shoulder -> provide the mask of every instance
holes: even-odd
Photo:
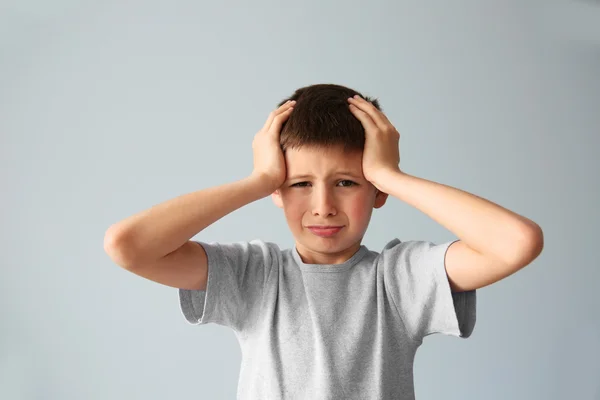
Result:
[[[415,240],[403,241],[398,238],[393,238],[386,243],[379,254],[379,257],[387,260],[391,258],[395,259],[403,255],[407,254],[407,252],[413,252],[418,251],[421,247],[421,250],[426,242],[422,241]]]
[[[447,247],[450,242],[439,244],[426,240],[412,240],[402,241],[398,238],[394,238],[385,244],[381,253],[382,254],[391,254],[406,253],[417,254],[426,253]]]
[[[229,242],[221,242],[211,241],[213,242],[195,241],[203,246],[209,259],[222,260],[224,259],[244,264],[253,263],[268,263],[277,262],[281,257],[282,249],[275,243],[258,239]]]
[[[281,250],[278,244],[260,239],[254,239],[250,240],[243,240],[230,242],[206,241],[196,240],[196,242],[206,246],[212,247],[216,249],[236,251],[251,252],[261,252],[266,250],[270,251],[281,252]]]
[[[450,241],[437,244],[431,241],[425,240],[411,240],[405,241],[395,238],[387,243],[384,247],[379,257],[384,264],[402,265],[407,268],[417,268],[434,265],[443,262],[447,248],[455,241]]]

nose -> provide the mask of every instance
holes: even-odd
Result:
[[[330,216],[335,216],[337,212],[335,205],[335,200],[333,192],[327,188],[322,187],[317,189],[316,186],[313,190],[313,215],[318,215],[324,217]]]

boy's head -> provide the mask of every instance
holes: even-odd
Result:
[[[343,86],[331,84],[318,84],[297,89],[290,97],[282,100],[278,105],[279,107],[289,100],[296,100],[294,110],[288,119],[283,123],[280,136],[280,142],[284,153],[287,149],[308,146],[323,148],[342,146],[345,151],[350,152],[356,150],[360,151],[364,150],[365,136],[364,129],[360,121],[349,111],[347,98],[352,97],[357,94],[373,104],[377,109],[381,110],[378,100],[367,97],[352,89]]]
[[[284,153],[287,171],[286,182],[272,194],[274,203],[283,209],[289,226],[295,238],[298,251],[305,262],[316,264],[338,264],[347,260],[358,250],[369,223],[373,208],[383,207],[388,195],[378,191],[362,174],[362,156],[365,140],[363,124],[349,111],[347,98],[358,94],[379,109],[378,101],[364,96],[358,92],[346,87],[330,84],[319,84],[298,89],[292,96],[283,100],[280,105],[289,100],[296,100],[294,110],[282,127],[280,137],[281,148]],[[334,226],[342,228],[333,232],[312,230],[310,226]]]

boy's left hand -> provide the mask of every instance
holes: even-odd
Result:
[[[401,172],[399,165],[400,158],[399,153],[399,142],[400,134],[383,113],[377,109],[374,105],[357,95],[348,99],[350,111],[362,124],[365,130],[365,145],[363,153],[362,162],[363,174],[365,178],[376,186],[375,182],[378,175],[382,172],[388,171]]]

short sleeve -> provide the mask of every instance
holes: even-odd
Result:
[[[241,333],[250,323],[258,318],[266,280],[271,270],[278,259],[276,254],[278,247],[274,244],[255,240],[248,242],[237,242],[231,244],[196,242],[203,246],[207,255],[208,267],[208,277],[206,291],[197,290],[179,289],[180,308],[187,321],[193,325],[213,323],[229,327]]]
[[[401,242],[397,238],[386,245],[381,254],[381,259],[384,269],[384,277],[386,290],[394,302],[410,336],[417,342],[421,343],[424,337],[431,334],[438,333],[465,338],[470,336],[474,328],[476,320],[476,291],[452,292],[445,267],[445,256],[448,249],[456,240],[440,244],[436,244],[426,241],[413,241]]]

